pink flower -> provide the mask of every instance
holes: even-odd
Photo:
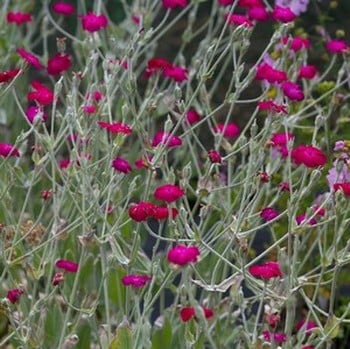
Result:
[[[288,142],[294,139],[294,135],[291,133],[274,133],[270,141],[270,145],[275,148],[280,152],[283,157],[287,157],[288,155],[288,147],[287,149]]]
[[[295,52],[297,52],[304,48],[305,49],[311,48],[310,47],[310,43],[308,39],[301,37],[297,37],[291,38],[287,37],[283,37],[282,39],[282,43],[284,44],[288,44],[290,45],[290,49],[294,51]]]
[[[57,274],[56,272],[52,279],[52,282],[51,282],[53,286],[57,286],[58,285],[62,282],[64,281],[64,273],[61,272],[57,272]]]
[[[310,145],[299,145],[299,146],[292,150],[291,156],[294,161],[297,165],[302,164],[310,168],[314,168],[325,165],[327,161],[327,157],[326,156],[320,149]]]
[[[162,3],[165,8],[172,9],[178,7],[183,8],[187,6],[187,0],[162,0]]]
[[[294,101],[300,101],[304,99],[304,94],[301,88],[298,84],[288,81],[286,82],[284,82],[281,87],[284,94],[287,97],[291,100]]]
[[[266,263],[259,265],[254,265],[249,267],[249,272],[252,276],[261,278],[266,280],[277,277],[282,277],[283,275],[278,262],[266,262]]]
[[[57,53],[57,54],[49,59],[48,62],[47,70],[49,75],[51,75],[55,76],[59,75],[70,68],[72,64],[71,61],[71,56],[67,54],[59,53]]]
[[[0,72],[0,83],[5,83],[9,82],[19,74],[23,72],[19,69],[12,69],[12,70]]]
[[[196,124],[196,123],[200,121],[202,117],[201,116],[194,108],[191,108],[186,114],[186,119],[190,125]]]
[[[279,214],[274,208],[270,207],[267,207],[263,209],[262,210],[260,213],[260,217],[262,218],[267,222],[276,218]]]
[[[241,7],[245,7],[249,8],[263,6],[263,4],[262,0],[239,0],[238,3],[239,6]]]
[[[282,82],[287,80],[287,73],[281,70],[276,69],[266,63],[262,63],[264,64],[260,64],[257,68],[256,77],[257,80],[266,80],[271,83],[282,83]]]
[[[277,113],[281,113],[288,114],[288,113],[286,105],[280,105],[271,100],[266,100],[268,101],[262,101],[258,102],[258,106],[259,110],[264,110],[271,111]]]
[[[72,163],[70,159],[68,158],[69,159],[64,159],[59,161],[58,166],[59,164],[60,169],[67,169],[71,164]]]
[[[350,182],[350,171],[347,165],[345,164],[344,163],[340,170],[337,167],[337,162],[335,162],[333,167],[329,170],[327,177],[326,175],[328,182],[329,186],[332,188],[335,183],[343,183]]]
[[[83,111],[88,114],[94,114],[96,112],[97,108],[95,105],[86,105],[82,107]]]
[[[153,210],[150,215],[153,219],[160,220],[166,219],[172,217],[170,218],[174,219],[176,218],[178,214],[178,210],[175,208],[171,208],[171,209],[165,206],[159,206],[155,205]]]
[[[12,304],[14,304],[18,302],[20,297],[24,292],[24,290],[17,288],[13,288],[15,289],[10,289],[7,293],[6,299],[7,298]]]
[[[161,144],[161,145],[165,145],[172,148],[173,147],[177,147],[182,145],[182,139],[175,135],[172,135],[163,131],[158,131],[153,138],[152,143],[152,147],[156,147]]]
[[[174,65],[170,65],[172,66],[166,67],[163,70],[163,74],[164,76],[172,79],[177,82],[181,82],[187,80],[187,76],[188,72],[187,69],[179,66]]]
[[[280,182],[278,186],[278,188],[280,191],[289,192],[290,192],[290,186],[288,182]]]
[[[298,17],[301,13],[306,12],[309,4],[309,0],[275,0],[275,5],[277,5],[290,8]]]
[[[46,87],[45,85],[38,81],[34,81],[30,84],[34,90],[28,93],[27,97],[29,101],[35,101],[42,105],[48,105],[52,103],[54,99],[54,95],[51,90]]]
[[[263,22],[267,21],[269,18],[269,14],[264,6],[254,6],[250,8],[249,7],[248,14],[249,18],[255,20]]]
[[[9,156],[15,157],[19,157],[20,155],[20,154],[17,148],[16,149],[13,145],[6,143],[0,143],[0,156],[3,157],[11,157]]]
[[[277,343],[277,344],[281,344],[285,342],[287,338],[286,334],[282,333],[272,333],[268,331],[263,331],[263,334],[264,340],[269,342],[273,341]]]
[[[145,286],[152,278],[151,276],[145,275],[129,274],[131,275],[126,275],[122,278],[122,282],[124,286],[132,286],[136,288],[140,288]]]
[[[342,190],[345,196],[350,196],[350,182],[345,182],[347,183],[335,183],[333,186],[333,188],[335,191]]]
[[[75,7],[73,4],[62,1],[59,1],[52,4],[52,10],[58,14],[64,15],[68,16],[73,14],[75,11]]]
[[[212,149],[208,151],[208,157],[211,163],[216,163],[221,164],[222,160],[221,156],[219,152],[213,149]]]
[[[32,17],[30,13],[18,12],[10,12],[8,13],[7,14],[6,19],[8,23],[14,23],[18,25],[25,24],[23,23],[28,23],[32,21]]]
[[[91,33],[96,32],[102,29],[107,27],[108,22],[106,16],[102,14],[100,15],[96,15],[92,12],[90,12],[86,15],[84,15],[80,16],[82,24],[83,29]]]
[[[196,311],[194,307],[183,307],[180,312],[180,317],[183,322],[186,322],[196,317]],[[210,318],[214,316],[212,309],[204,307],[202,307],[202,310],[206,319]]]
[[[313,79],[316,75],[318,72],[317,68],[313,65],[303,65],[305,66],[301,66],[299,70],[299,78],[309,79]]]
[[[38,106],[32,106],[34,105],[27,107],[25,114],[29,122],[33,124],[36,119],[38,119],[42,121],[46,121],[47,117],[47,114],[43,111],[42,107]]]
[[[174,248],[170,249],[167,255],[167,258],[169,262],[176,265],[183,266],[190,263],[196,263],[200,254],[200,253],[199,249],[195,246],[176,245]]]
[[[246,16],[245,15],[233,14],[228,14],[230,13],[224,15],[226,20],[229,24],[239,25],[238,26],[242,25],[248,28],[253,26],[253,22]]]
[[[57,268],[65,270],[67,272],[76,273],[78,270],[78,264],[69,260],[64,260],[60,259],[55,262],[55,265]]]
[[[121,122],[111,123],[106,122],[102,121],[99,121],[98,124],[101,128],[105,129],[110,132],[113,133],[128,135],[132,133],[132,127],[127,124]]]
[[[214,130],[215,133],[223,133],[224,136],[228,138],[234,138],[238,136],[240,132],[240,130],[238,126],[234,123],[227,123],[226,126],[222,123],[218,123]]]
[[[349,46],[348,45],[345,41],[341,40],[339,40],[333,39],[335,40],[331,40],[326,43],[326,48],[330,53],[337,54],[343,53],[349,50]]]
[[[130,165],[128,161],[121,157],[117,157],[113,160],[112,165],[112,167],[117,171],[122,173],[127,174],[132,171],[131,165]]]
[[[316,323],[312,321],[307,321],[304,319],[302,319],[298,321],[296,325],[296,329],[299,331],[301,330],[307,332],[305,333],[309,334],[313,331],[311,330],[318,327]]]
[[[292,22],[296,17],[297,17],[295,13],[293,13],[291,9],[287,7],[275,6],[275,7],[272,12],[272,16],[274,20],[284,23]]]
[[[185,191],[183,189],[176,185],[170,184],[165,184],[156,188],[154,192],[154,197],[158,200],[164,201],[170,203],[175,201],[185,195]]]
[[[307,218],[306,213],[304,213],[297,216],[296,217],[296,221],[298,225],[304,224],[313,225],[317,224],[317,222],[315,218]]]
[[[18,48],[16,51],[24,60],[37,69],[42,69],[43,67],[42,63],[41,65],[39,58],[27,51],[22,48]]]

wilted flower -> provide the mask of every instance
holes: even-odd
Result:
[[[53,277],[52,281],[52,285],[55,286],[56,286],[61,283],[64,279],[64,273],[60,272],[57,272]]]
[[[262,101],[258,102],[258,106],[259,110],[263,110],[272,111],[276,113],[281,113],[288,114],[287,108],[286,105],[281,105],[277,104],[272,100],[265,100],[267,101]]]
[[[55,262],[55,266],[58,268],[65,270],[67,272],[76,273],[78,270],[79,265],[76,263],[69,260],[64,260],[60,259]]]
[[[167,255],[167,258],[169,262],[176,265],[183,266],[190,263],[196,263],[200,254],[198,247],[194,246],[176,245],[174,248],[170,249]]]
[[[176,185],[170,184],[165,184],[156,188],[155,193],[154,191],[154,196],[156,199],[170,203],[175,201],[182,197],[185,193],[183,189]]]
[[[277,343],[277,344],[281,344],[285,342],[287,338],[286,334],[282,333],[272,333],[268,331],[263,331],[263,334],[264,340],[269,342],[273,341]]]
[[[131,275],[126,275],[122,278],[122,282],[124,286],[132,286],[136,288],[140,288],[145,286],[152,278],[152,277],[147,275],[143,275],[129,274]]]
[[[5,83],[9,82],[19,74],[21,73],[21,70],[19,69],[12,69],[12,70],[0,72],[0,83]]]

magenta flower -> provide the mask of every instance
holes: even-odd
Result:
[[[61,53],[57,53],[55,56],[51,57],[48,61],[47,70],[49,75],[57,76],[58,75],[62,74],[62,73],[70,68],[72,64],[71,61],[71,56],[67,54]]]
[[[117,157],[113,160],[112,165],[112,167],[117,171],[122,173],[127,174],[132,171],[131,165],[130,165],[128,161],[121,157]]]
[[[102,121],[99,121],[98,124],[101,128],[105,129],[110,132],[112,133],[128,135],[132,133],[132,127],[127,124],[121,122],[111,123],[106,122]]]
[[[318,326],[315,322],[311,321],[307,321],[304,319],[302,319],[298,321],[296,325],[296,328],[299,332],[301,330],[306,332],[306,334],[309,334],[313,331],[311,330],[318,327]]]
[[[320,149],[310,145],[299,145],[299,146],[292,150],[291,156],[294,161],[297,165],[302,164],[310,168],[314,168],[325,165],[327,161],[327,158],[325,154]]]
[[[168,68],[172,66],[172,64],[168,61],[166,59],[160,58],[153,58],[148,61],[147,66],[145,72],[145,77],[148,78],[155,74],[155,73],[159,71],[163,71],[166,68]]]
[[[317,224],[317,222],[315,218],[308,218],[306,215],[306,213],[304,213],[297,216],[296,217],[296,221],[298,225],[304,224],[313,225]]]
[[[231,24],[240,26],[241,25],[248,28],[253,26],[253,23],[247,16],[243,15],[235,14],[231,14],[227,13],[229,14],[225,14],[225,18],[228,23]]]
[[[291,133],[274,133],[271,138],[270,143],[271,146],[279,151],[283,157],[287,157],[288,155],[288,147],[287,149],[288,142],[294,139],[294,135]]]
[[[20,24],[28,23],[32,21],[32,16],[30,13],[18,12],[8,12],[6,16],[7,23],[13,23],[17,25],[22,25]]]
[[[7,71],[0,72],[0,83],[5,83],[9,82],[13,79],[19,74],[23,72],[19,69],[15,69],[17,68]]]
[[[35,80],[31,84],[32,87],[34,91],[29,92],[26,98],[30,101],[35,101],[40,104],[43,105],[48,105],[52,103],[54,99],[54,95],[52,91],[50,89],[40,82]]]
[[[200,253],[199,249],[195,246],[178,245],[171,249],[170,249],[167,255],[167,258],[169,262],[176,265],[183,266],[190,263],[196,263],[200,254]]]
[[[39,58],[31,53],[22,48],[18,48],[16,51],[26,62],[33,66],[37,69],[42,69],[43,67],[43,66],[40,62]]]
[[[273,341],[277,343],[277,344],[281,344],[285,342],[287,338],[286,334],[282,333],[272,333],[268,331],[263,331],[263,334],[264,340],[269,342]]]
[[[267,207],[263,209],[262,210],[260,213],[260,217],[262,218],[267,222],[274,219],[275,218],[279,215],[278,211],[271,207]]]
[[[152,142],[152,147],[156,147],[161,144],[161,145],[165,145],[171,148],[180,146],[182,145],[182,141],[181,138],[175,135],[170,135],[172,134],[162,131],[158,131],[154,136]]]
[[[221,156],[219,152],[213,149],[212,149],[208,151],[208,157],[211,163],[216,163],[221,164],[222,160]]]
[[[92,12],[90,12],[86,15],[84,15],[80,16],[82,24],[83,29],[91,33],[96,32],[102,29],[107,27],[108,23],[107,18],[105,15],[101,14],[102,15],[97,15]]]
[[[178,7],[183,8],[187,6],[187,0],[162,0],[162,3],[165,8],[172,9]]]
[[[191,125],[195,124],[201,120],[202,116],[193,108],[191,108],[186,114],[186,119],[190,125]]]
[[[183,189],[176,185],[170,184],[165,184],[156,188],[156,189],[154,193],[154,197],[158,200],[164,201],[170,203],[175,201],[182,197],[185,193]]]
[[[254,265],[249,267],[249,272],[252,276],[267,280],[273,278],[278,277],[282,277],[283,275],[278,262],[274,262],[270,261],[272,262],[267,262],[263,264],[259,265]]]
[[[295,52],[297,52],[303,49],[307,49],[310,48],[310,42],[308,39],[301,37],[297,37],[291,38],[287,37],[283,37],[282,39],[282,43],[284,44],[288,44],[290,45],[290,49],[294,51]]]
[[[281,113],[288,114],[287,107],[286,105],[280,105],[271,100],[265,100],[267,101],[262,101],[258,102],[258,106],[259,110],[265,110],[277,113]]]
[[[291,9],[293,13],[294,13],[298,16],[302,13],[307,11],[308,6],[309,4],[309,0],[275,0],[275,5],[281,6],[283,7],[287,7]]]
[[[249,8],[256,7],[260,6],[260,7],[264,6],[262,0],[239,0],[238,3],[238,4],[240,7],[244,7]]]
[[[297,17],[295,13],[289,8],[287,7],[275,6],[275,7],[272,12],[272,18],[277,21],[279,22],[286,23],[291,22]]]
[[[64,282],[64,273],[61,272],[57,272],[53,277],[52,281],[52,285],[55,286],[59,285],[63,280]]]
[[[173,65],[164,68],[163,73],[164,76],[172,79],[177,82],[181,82],[187,80],[187,76],[188,72],[187,69],[179,66]]]
[[[79,265],[76,263],[69,260],[63,260],[61,259],[56,261],[55,265],[57,268],[65,270],[67,272],[76,273],[78,270]]]
[[[124,286],[132,286],[136,288],[140,288],[145,286],[152,278],[152,277],[147,275],[143,275],[129,274],[131,275],[126,275],[122,278],[122,282]]]
[[[349,50],[349,46],[348,45],[345,41],[341,40],[333,39],[335,40],[331,40],[326,43],[326,48],[330,53],[337,54],[343,53]]]
[[[248,11],[248,16],[250,19],[258,21],[263,22],[267,21],[269,18],[269,14],[264,6],[252,6],[254,7],[250,7]]]
[[[196,317],[196,311],[194,307],[183,307],[180,312],[180,317],[183,322],[186,322]],[[204,307],[202,307],[202,310],[206,319],[208,319],[214,316],[214,313],[212,309]]]
[[[287,81],[283,83],[281,87],[284,94],[284,95],[292,101],[302,101],[304,98],[304,94],[301,88],[298,84],[288,81]]]
[[[262,63],[264,64],[260,64],[257,68],[256,77],[257,80],[266,80],[270,83],[281,83],[287,80],[287,73],[281,70],[276,69],[266,63]]]
[[[131,219],[132,218],[134,221],[139,222],[146,221],[148,218],[152,216],[156,205],[150,202],[144,202],[142,201],[138,203],[133,203],[129,208],[128,213]]]
[[[317,68],[313,65],[303,65],[305,66],[301,66],[299,70],[299,78],[309,79],[313,79],[317,74],[318,72]]]
[[[230,138],[234,138],[238,136],[240,132],[240,130],[238,126],[235,123],[231,122],[232,123],[227,123],[226,126],[222,123],[218,123],[214,130],[215,133],[223,133],[224,137]]]
[[[16,149],[13,145],[6,143],[0,143],[0,156],[3,157],[11,157],[9,156],[15,157],[19,157],[20,155],[20,154],[17,148]]]
[[[24,290],[17,288],[13,288],[15,289],[10,289],[7,293],[7,294],[6,298],[13,304],[17,303],[19,301],[20,297],[24,292]]]
[[[333,186],[334,191],[342,190],[345,196],[350,196],[350,182],[346,182],[348,183],[335,183]]]
[[[75,7],[73,4],[62,1],[59,1],[52,4],[52,9],[55,13],[67,16],[72,15],[75,11]]]
[[[350,182],[350,171],[346,165],[344,163],[339,172],[337,168],[336,161],[334,165],[328,172],[328,175],[326,176],[328,181],[329,187],[331,188],[333,187],[335,183],[343,183]]]
[[[25,114],[29,122],[33,124],[36,119],[38,119],[44,122],[47,118],[47,114],[45,113],[44,112],[42,107],[33,105],[31,106],[30,106],[26,109]]]

